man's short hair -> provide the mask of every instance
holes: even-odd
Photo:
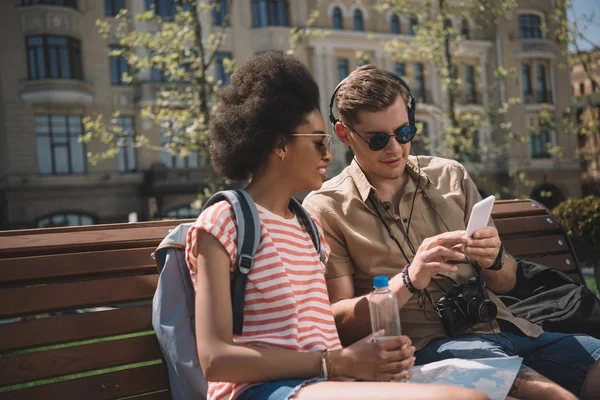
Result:
[[[396,79],[387,72],[372,65],[367,65],[358,68],[351,73],[336,94],[336,105],[338,114],[343,122],[353,124],[358,122],[358,113],[362,111],[373,112],[381,111],[385,110],[395,103],[399,94],[407,107],[409,103],[409,91]]]

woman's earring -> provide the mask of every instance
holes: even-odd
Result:
[[[280,158],[281,161],[284,161],[285,155],[284,153]]]

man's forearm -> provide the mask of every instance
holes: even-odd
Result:
[[[515,259],[507,252],[503,268],[498,271],[494,271],[485,269],[482,269],[482,277],[489,289],[497,294],[502,294],[511,290],[514,286],[516,282],[516,276],[517,264]]]
[[[347,346],[363,338],[371,333],[371,327],[370,312],[368,302],[368,295],[340,300],[332,304],[332,309],[339,335],[343,346]],[[405,287],[400,287],[395,290],[392,286],[392,290],[395,291],[399,308],[400,310],[412,295]]]

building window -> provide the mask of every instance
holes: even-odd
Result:
[[[528,96],[532,95],[531,74],[531,70],[530,65],[526,64],[522,64],[521,66],[522,80],[522,86],[524,96]]]
[[[79,142],[79,138],[83,132],[82,117],[77,115],[48,115],[44,114],[35,116],[37,144],[37,151],[39,171],[41,175],[58,175],[81,174],[86,173],[87,165],[87,161],[85,147],[83,143]]]
[[[197,208],[193,208],[189,206],[181,206],[166,212],[164,216],[168,219],[196,219],[199,215],[201,210]]]
[[[461,35],[466,39],[471,39],[470,33],[470,29],[468,20],[465,18],[464,18],[461,23]]]
[[[94,218],[89,215],[81,213],[76,213],[60,213],[54,214],[50,216],[42,218],[38,220],[38,228],[64,227],[67,226],[75,226],[94,225]]]
[[[349,63],[347,59],[343,59],[341,58],[337,60],[338,81],[341,81],[346,78],[349,74]]]
[[[227,5],[227,0],[214,0],[213,3],[212,15],[213,21],[213,25],[218,26],[224,26],[226,21]]]
[[[406,74],[405,64],[404,63],[396,62],[395,65],[395,74],[401,77],[404,77]]]
[[[465,66],[466,100],[468,104],[477,104],[477,93],[475,81],[475,70],[472,65]]]
[[[332,25],[333,29],[337,29],[341,30],[344,29],[343,22],[343,15],[340,7],[335,6],[333,10],[332,19]]]
[[[591,93],[595,93],[597,90],[598,86],[596,80],[592,79],[591,82]]]
[[[362,11],[359,9],[355,9],[353,19],[353,29],[356,31],[363,31],[365,30],[364,25],[364,20]]]
[[[277,26],[289,26],[288,17],[288,7],[287,0],[252,0],[252,27]]]
[[[579,85],[579,95],[582,96],[585,94],[585,84],[584,82],[580,82]]]
[[[400,18],[395,14],[394,13],[391,17],[390,24],[390,30],[392,34],[399,34],[401,33],[401,29]]]
[[[519,39],[538,38],[542,38],[541,22],[541,18],[539,15],[529,14],[521,14],[518,19],[519,29]]]
[[[425,94],[424,68],[423,63],[417,63],[414,65],[415,85],[416,83],[415,91],[416,97],[415,95],[416,100],[425,103],[427,100]]]
[[[119,172],[127,172],[136,171],[138,166],[136,143],[136,138],[134,126],[134,119],[130,116],[119,116],[116,121],[121,131],[117,140],[118,151],[117,155],[118,169]]]
[[[80,43],[78,40],[65,36],[51,36],[42,35],[38,36],[27,36],[27,47],[29,74],[29,79],[45,79],[49,78],[56,79],[83,79],[81,56]]]
[[[226,71],[224,64],[224,59],[231,59],[232,57],[231,53],[226,53],[220,52],[216,54],[215,61],[215,75],[216,81],[219,81],[221,85],[225,85],[229,83],[231,72]]]
[[[547,89],[546,78],[546,69],[544,65],[539,65],[539,63],[536,67],[537,83],[537,103],[546,103],[550,102],[549,94]]]
[[[550,158],[551,156],[549,152],[549,146],[551,143],[550,133],[545,130],[538,133],[532,134],[529,139],[530,145],[531,158],[537,159],[540,158]]]
[[[409,30],[409,34],[414,36],[416,33],[416,27],[418,26],[419,22],[417,16],[413,15],[410,17]]]
[[[129,66],[125,57],[123,54],[118,55],[109,55],[110,67],[111,84],[115,85],[128,85],[128,82],[124,81],[123,76],[124,73],[129,73]],[[111,45],[109,48],[110,51],[116,51],[123,50],[122,46]]]
[[[46,5],[50,5],[63,6],[68,7],[77,8],[77,0],[23,0],[22,3],[23,6]]]
[[[146,0],[146,10],[153,10],[155,15],[168,20],[174,18],[177,13],[177,8],[180,7],[184,11],[188,11],[190,8],[190,2],[183,0]]]
[[[178,137],[169,136],[165,129],[160,129],[161,146],[163,149],[161,156],[161,160],[164,165],[169,168],[197,168],[198,166],[199,156],[197,151],[191,151],[184,155],[179,154],[180,147],[182,147],[178,142]],[[166,150],[166,149],[172,150],[176,153],[174,154]]]
[[[125,3],[124,5],[125,0],[105,0],[105,16],[117,16],[120,12],[121,10],[125,9]]]

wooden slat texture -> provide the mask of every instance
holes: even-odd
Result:
[[[530,255],[539,255],[555,253],[568,251],[568,243],[564,236],[560,235],[551,235],[549,236],[544,236],[527,238],[523,238],[503,240],[502,242],[508,252],[515,257],[522,257],[526,258]]]
[[[27,321],[14,322],[0,325],[0,353],[4,352],[33,347],[59,344],[108,336],[133,333],[152,329],[151,316],[153,312],[149,305],[71,315],[59,316]]]
[[[76,399],[95,400],[104,400],[115,399],[164,389],[168,388],[168,379],[166,367],[162,364],[153,365],[66,381],[3,393],[0,396],[4,400],[29,400],[33,399],[56,400]],[[143,400],[173,400],[169,391],[151,395],[138,397]]]
[[[151,227],[171,227],[173,228],[182,223],[193,222],[196,220],[192,219],[180,219],[178,220],[172,220],[154,221],[130,223],[101,224],[95,225],[77,226],[46,228],[40,228],[16,230],[12,230],[0,231],[0,237],[37,235],[42,234],[52,234],[68,232],[84,232],[100,230],[140,229]]]
[[[56,377],[98,369],[114,367],[122,365],[161,359],[162,355],[155,334],[137,337],[83,345],[0,358],[0,386],[5,386]]]
[[[17,283],[24,284],[40,283],[46,280],[80,277],[101,274],[135,272],[140,274],[157,273],[156,264],[150,255],[156,247],[144,247],[142,248],[78,253],[50,255],[29,257],[0,259],[0,274],[2,278],[2,284],[13,284]]]
[[[497,219],[494,221],[499,233],[504,239],[508,236],[522,236],[534,234],[549,234],[558,232],[560,230],[560,226],[548,215],[539,215],[535,216]]]
[[[169,232],[170,226],[160,226],[143,229],[134,228],[115,230],[104,230],[31,235],[27,236],[15,236],[3,237],[0,241],[0,258],[21,257],[48,254],[60,254],[87,251],[93,251],[140,247],[150,247],[157,246],[160,242]]]
[[[507,202],[499,201],[495,203],[492,212],[492,218],[495,219],[516,217],[532,215],[537,215],[546,214],[546,210],[530,201],[521,201],[513,202],[511,201]]]
[[[573,256],[570,252],[567,252],[554,255],[541,257],[532,257],[527,259],[531,261],[556,269],[563,271],[569,271],[576,270],[577,266],[575,262],[575,258]]]
[[[152,298],[157,285],[158,274],[150,275],[88,281],[0,290],[0,319],[13,318],[18,316],[33,315],[64,310],[113,305],[115,304],[148,300]]]

